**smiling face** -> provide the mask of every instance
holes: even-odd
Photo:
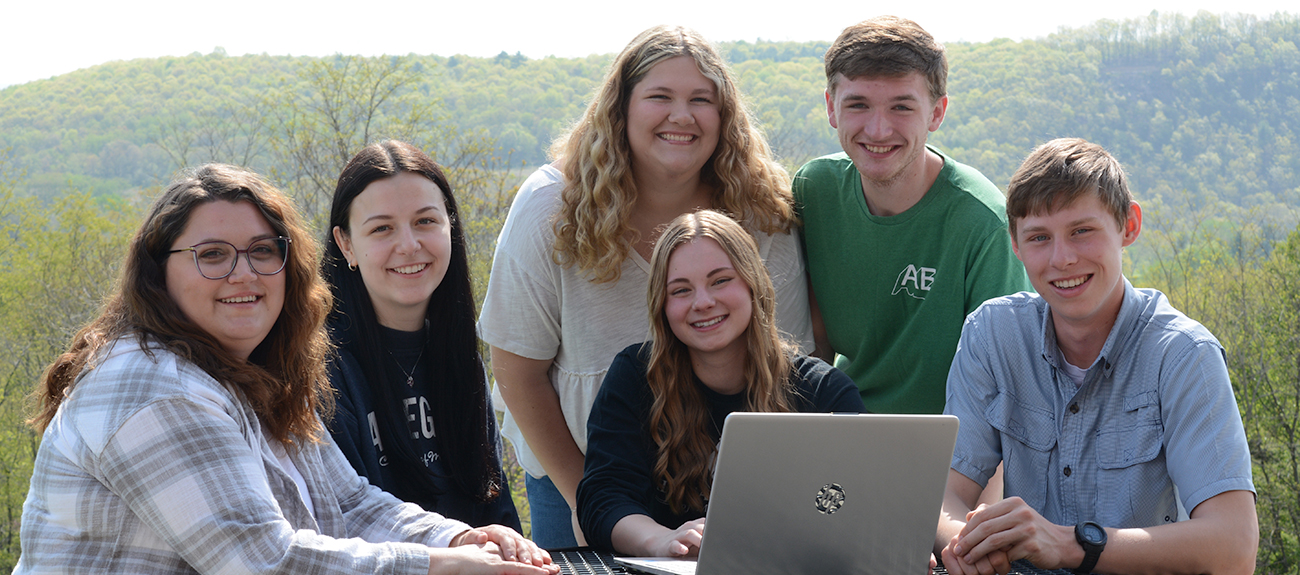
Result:
[[[837,79],[835,91],[826,93],[828,120],[837,133],[842,147],[853,162],[862,177],[864,188],[889,187],[904,179],[923,177],[925,145],[929,133],[938,129],[943,120],[947,104],[947,96],[936,101],[932,99],[925,77],[918,71],[903,76],[848,79],[840,75]]]
[[[188,319],[216,339],[226,351],[237,357],[246,359],[268,334],[279,316],[285,297],[285,274],[259,275],[252,270],[246,257],[239,253],[234,271],[224,279],[214,280],[205,278],[196,266],[192,252],[184,251],[169,255],[165,267],[167,292]],[[169,249],[183,249],[207,241],[224,241],[243,249],[257,239],[279,236],[256,207],[250,202],[212,201],[194,208],[183,232],[178,236]]]
[[[720,118],[717,89],[714,82],[700,72],[694,59],[688,56],[677,56],[658,63],[632,88],[627,111],[627,136],[632,158],[632,167],[639,178],[677,178],[684,175],[695,177],[713,154],[719,140]]]
[[[686,347],[693,358],[698,358],[700,354],[744,352],[746,345],[744,335],[750,323],[753,303],[750,289],[734,268],[732,263],[722,248],[714,239],[704,237],[679,245],[668,260],[664,313],[671,330]]]
[[[1013,237],[1013,249],[1024,265],[1034,288],[1048,303],[1058,332],[1107,334],[1114,324],[1123,300],[1122,250],[1137,239],[1141,225],[1141,210],[1137,203],[1130,204],[1127,220],[1123,227],[1095,193],[1086,193],[1069,205],[1049,214],[1031,215],[1018,219]]]
[[[334,236],[349,265],[355,265],[362,277],[380,324],[395,329],[415,332],[422,326],[429,299],[444,277],[448,268],[451,250],[451,227],[442,190],[431,180],[413,172],[401,172],[394,176],[371,182],[353,201],[348,213],[349,231],[337,227],[333,229]]]

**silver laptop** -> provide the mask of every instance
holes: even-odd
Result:
[[[618,557],[619,562],[635,570],[666,575],[692,571],[700,575],[750,574],[754,575],[837,574],[905,575],[926,573],[958,427],[957,417],[938,415],[795,414],[733,413],[725,421],[698,561]]]

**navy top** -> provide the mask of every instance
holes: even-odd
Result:
[[[596,397],[587,427],[588,439],[583,478],[577,489],[579,522],[589,545],[603,549],[612,549],[611,534],[615,524],[627,515],[642,514],[671,529],[676,529],[684,523],[705,516],[705,511],[688,510],[680,514],[671,511],[653,476],[656,453],[648,425],[653,399],[646,380],[650,345],[636,344],[626,348],[616,356]],[[795,355],[792,378],[796,393],[796,409],[801,412],[865,412],[856,384],[846,375],[817,358]],[[695,383],[708,402],[711,415],[710,434],[717,443],[727,414],[744,410],[745,394],[726,395],[715,393],[696,378]]]
[[[396,449],[385,449],[380,435],[370,386],[349,345],[340,346],[338,358],[328,367],[330,380],[337,393],[336,413],[329,427],[333,439],[359,475],[402,500],[418,504],[423,508],[464,522],[476,527],[492,524],[500,524],[520,530],[520,521],[513,503],[506,477],[502,473],[500,494],[493,502],[483,503],[461,489],[440,459],[437,434],[433,423],[431,407],[438,395],[428,375],[428,358],[420,358],[425,338],[424,331],[404,332],[381,327],[383,346],[391,355],[380,359],[388,376],[382,384],[390,386],[394,397],[400,400],[408,422],[411,447],[434,474],[438,493],[412,487],[412,481],[398,481],[399,470],[389,463],[389,458],[396,456]],[[489,409],[485,416],[497,444],[498,464],[500,469],[500,441],[494,413]],[[407,386],[405,371],[412,366],[415,386]]]

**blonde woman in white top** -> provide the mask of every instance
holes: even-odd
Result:
[[[659,228],[681,214],[708,207],[730,213],[754,235],[777,288],[779,325],[810,352],[812,337],[802,256],[792,229],[794,218],[788,175],[771,157],[768,146],[752,122],[726,66],[714,48],[695,32],[680,28],[656,27],[641,33],[619,54],[580,122],[551,148],[555,162],[538,170],[523,184],[500,236],[480,323],[482,338],[491,345],[493,371],[508,412],[504,430],[526,471],[534,541],[548,549],[577,544],[571,517],[582,472],[586,422],[597,389],[614,356],[625,346],[645,340],[649,327],[643,308],[651,253]]]

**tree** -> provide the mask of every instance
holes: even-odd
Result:
[[[461,132],[447,122],[436,101],[416,91],[422,79],[413,59],[394,57],[337,56],[306,61],[298,70],[294,82],[287,82],[284,88],[266,95],[260,104],[265,124],[272,128],[270,176],[294,198],[307,217],[319,225],[325,222],[336,179],[349,159],[366,144],[389,138],[404,140],[423,148],[444,166],[454,170],[492,162],[492,146],[488,139]]]
[[[1206,326],[1224,346],[1228,366],[1251,451],[1261,534],[1258,567],[1260,573],[1293,573],[1300,565],[1300,459],[1300,228],[1294,228],[1295,214],[1236,209],[1222,204],[1193,213],[1166,209],[1157,204],[1148,213],[1146,238],[1154,254],[1135,278],[1135,284],[1147,279],[1166,292],[1174,306]],[[1280,229],[1294,229],[1284,241],[1276,241]]]
[[[140,212],[120,199],[106,199],[71,190],[47,205],[13,195],[13,181],[5,178],[4,162],[0,162],[0,325],[5,326],[0,332],[0,522],[0,571],[12,570],[20,552],[18,529],[39,440],[25,420],[29,411],[26,399],[47,365],[66,349],[72,333],[96,314],[100,302],[113,286],[126,244]]]
[[[192,115],[178,115],[165,118],[150,137],[150,142],[165,153],[175,169],[211,162],[229,163],[254,169],[265,160],[270,145],[268,133],[256,105],[237,99],[220,102],[217,107],[199,111]]]

